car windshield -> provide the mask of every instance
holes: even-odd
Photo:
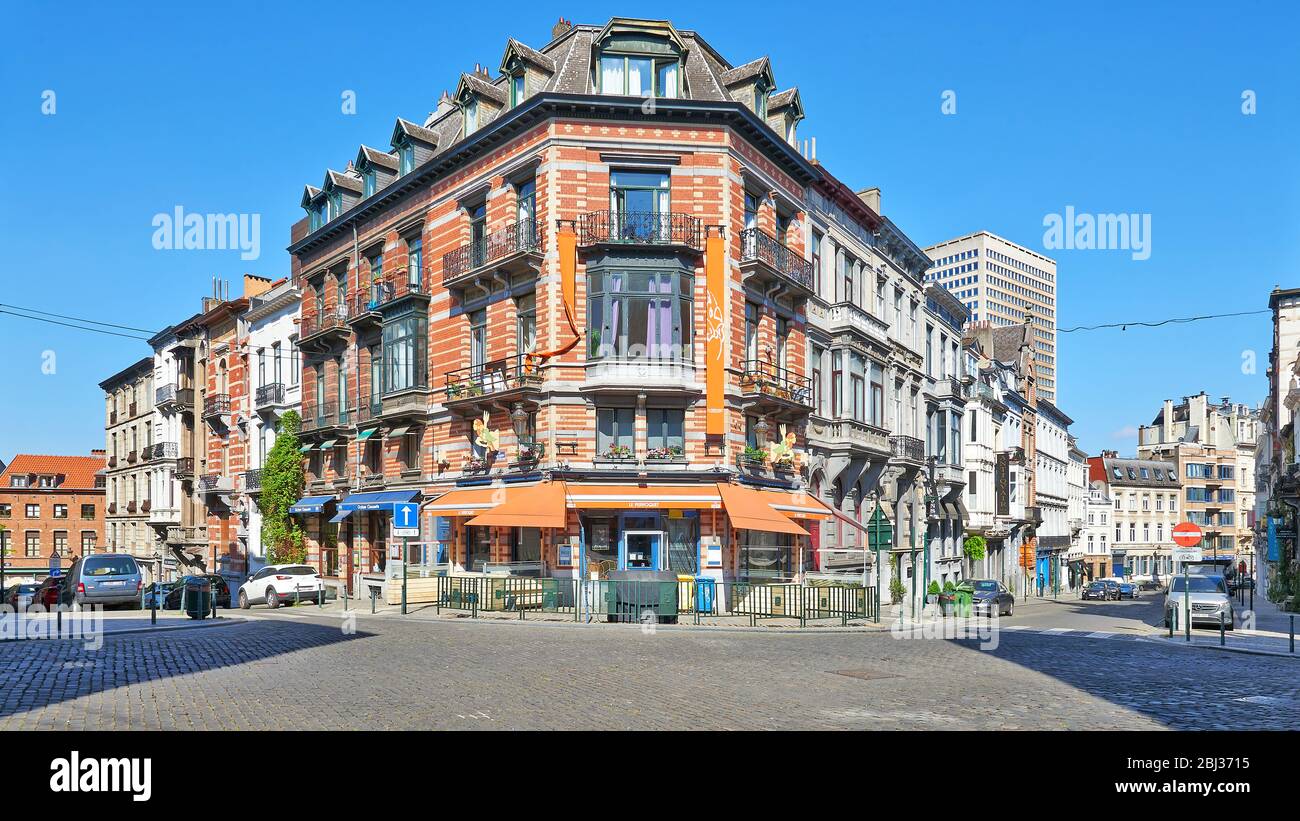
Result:
[[[86,559],[82,571],[82,575],[94,577],[114,575],[131,575],[138,572],[135,560],[128,556],[121,557],[94,557]]]
[[[1188,592],[1220,593],[1226,593],[1223,581],[1220,577],[1206,576],[1192,576],[1186,579]],[[1171,581],[1170,592],[1184,592],[1184,577],[1174,577]]]
[[[990,580],[979,580],[971,583],[976,591],[985,591],[996,592],[998,588],[997,582]]]
[[[1089,588],[1094,589],[1102,589],[1106,586],[1103,582],[1097,581],[1098,582],[1093,582],[1089,584]]]

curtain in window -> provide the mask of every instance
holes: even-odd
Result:
[[[641,96],[651,93],[652,71],[652,64],[649,59],[629,58],[627,62],[627,91],[629,95]]]
[[[664,62],[659,65],[658,74],[658,95],[666,98],[678,98],[678,64],[674,62]]]
[[[602,57],[600,62],[601,70],[601,93],[606,94],[624,95],[624,86],[623,77],[624,61],[622,57]]]

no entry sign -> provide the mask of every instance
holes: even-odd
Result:
[[[1200,543],[1202,536],[1202,532],[1200,527],[1194,523],[1190,522],[1184,522],[1175,526],[1172,530],[1172,537],[1174,542],[1178,545],[1184,547],[1194,547]]]

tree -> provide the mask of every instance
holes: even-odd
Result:
[[[267,456],[262,475],[262,492],[257,503],[263,516],[262,541],[267,551],[268,562],[275,564],[301,563],[307,559],[302,528],[289,514],[289,508],[302,496],[305,480],[298,435],[301,423],[299,414],[290,410],[280,418],[275,442]]]
[[[966,561],[967,566],[964,575],[969,579],[973,574],[973,569],[974,563],[983,559],[986,555],[986,550],[987,546],[984,537],[977,535],[970,535],[965,538],[963,545],[963,551]]]

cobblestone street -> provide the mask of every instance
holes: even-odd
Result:
[[[1300,727],[1300,685],[1294,660],[1163,647],[1148,641],[1122,641],[1005,630],[995,651],[980,651],[975,641],[899,640],[886,633],[663,630],[644,635],[638,627],[420,621],[361,617],[354,635],[344,635],[338,618],[304,611],[282,612],[246,623],[166,634],[110,636],[98,652],[74,642],[29,641],[0,644],[0,727],[7,729],[690,729],[842,728],[851,729],[1130,729],[1187,728],[1278,729]],[[1267,694],[1267,704],[1239,700]]]

